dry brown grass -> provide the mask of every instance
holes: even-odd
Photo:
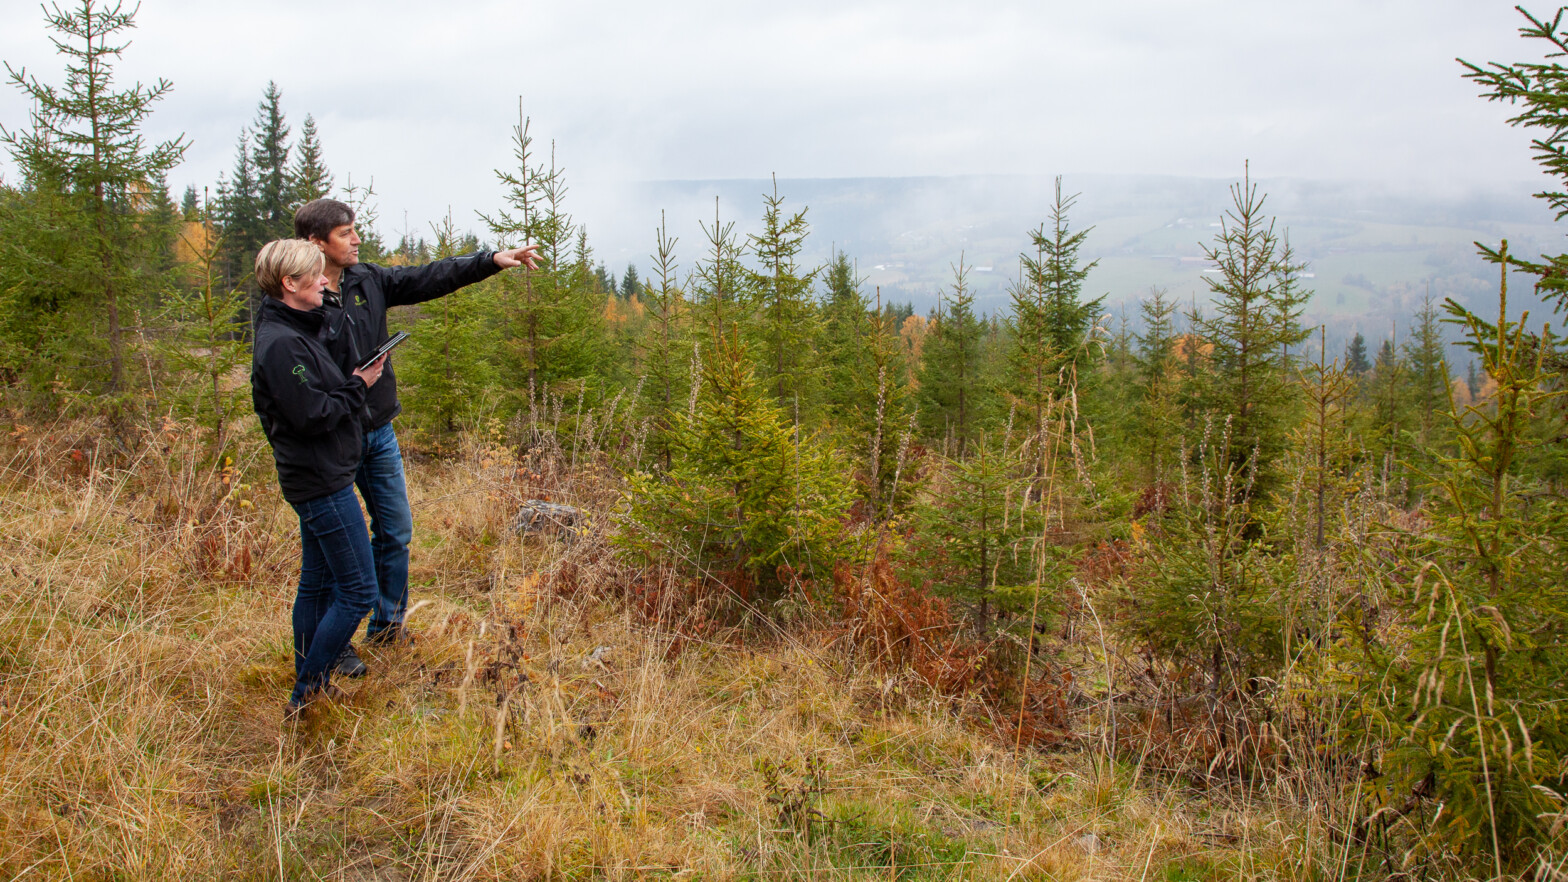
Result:
[[[112,457],[88,426],[17,430],[0,447],[0,874],[16,878],[647,879],[1157,879],[1334,877],[1306,869],[1304,857],[1326,851],[1299,799],[1195,794],[1094,752],[1095,736],[1053,752],[1017,751],[962,706],[975,698],[941,696],[814,608],[741,631],[653,574],[625,570],[605,540],[615,483],[591,458],[556,449],[522,461],[495,440],[471,438],[441,462],[414,456],[408,469],[416,524],[411,624],[424,636],[414,649],[365,650],[373,674],[296,728],[281,721],[290,674],[288,613],[297,563],[297,525],[277,494],[266,450],[253,441],[230,473],[200,466],[200,440],[185,426],[164,427]],[[517,537],[510,526],[518,501],[538,496],[582,505],[595,519],[574,535]]]

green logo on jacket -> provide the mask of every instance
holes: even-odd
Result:
[[[292,374],[298,378],[300,384],[308,384],[308,379],[307,372],[305,366],[301,364],[297,364],[292,370]]]

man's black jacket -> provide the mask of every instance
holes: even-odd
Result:
[[[389,307],[422,303],[448,294],[498,273],[492,252],[481,251],[471,255],[449,258],[418,267],[387,267],[361,263],[344,268],[340,282],[341,311],[329,306],[333,353],[348,372],[388,339],[386,312]],[[394,372],[390,360],[379,380],[367,393],[364,420],[365,430],[376,429],[390,422],[400,411]]]
[[[362,379],[342,369],[328,349],[327,309],[299,311],[270,296],[263,301],[255,322],[251,380],[254,406],[274,454],[283,496],[289,503],[300,503],[335,493],[353,482],[362,454],[362,415],[368,391]]]

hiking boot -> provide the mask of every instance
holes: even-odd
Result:
[[[368,669],[351,643],[346,645],[335,661],[333,669],[336,674],[351,678],[359,678],[364,676],[368,673]]]

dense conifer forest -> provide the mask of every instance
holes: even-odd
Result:
[[[1546,323],[1512,305],[1525,296],[1568,305],[1568,256],[1513,254],[1506,241],[1477,243],[1498,269],[1495,309],[1427,299],[1401,339],[1331,348],[1302,318],[1314,294],[1287,228],[1245,166],[1204,245],[1208,302],[1178,303],[1156,288],[1118,318],[1097,292],[1073,193],[1060,179],[1035,228],[1018,230],[1019,271],[1004,311],[977,311],[964,253],[927,315],[868,291],[851,253],[804,265],[814,215],[779,182],[750,205],[717,204],[692,242],[650,217],[647,261],[607,269],[572,210],[565,160],[525,116],[509,121],[513,163],[496,172],[494,210],[381,239],[374,188],[333,174],[316,123],[269,83],[221,181],[169,193],[186,141],[148,143],[141,129],[172,84],[126,85],[113,76],[134,10],[85,0],[48,15],[67,73],[11,71],[34,108],[25,125],[0,132],[17,176],[0,182],[0,523],[0,866],[17,877],[170,878],[186,873],[284,878],[385,873],[387,878],[1432,878],[1568,879],[1568,506],[1563,344]],[[278,735],[297,544],[248,395],[250,321],[260,297],[249,270],[261,244],[291,234],[294,208],[324,194],[355,206],[365,261],[400,266],[533,242],[546,260],[391,316],[414,339],[396,354],[417,526],[414,620],[429,633],[417,653],[373,659],[387,675],[300,733]],[[1567,74],[1552,62],[1456,67],[1484,99],[1510,102],[1545,171],[1564,181]],[[1526,15],[1524,52],[1568,53],[1568,21]],[[535,534],[516,518],[534,499],[577,508],[573,523]]]

